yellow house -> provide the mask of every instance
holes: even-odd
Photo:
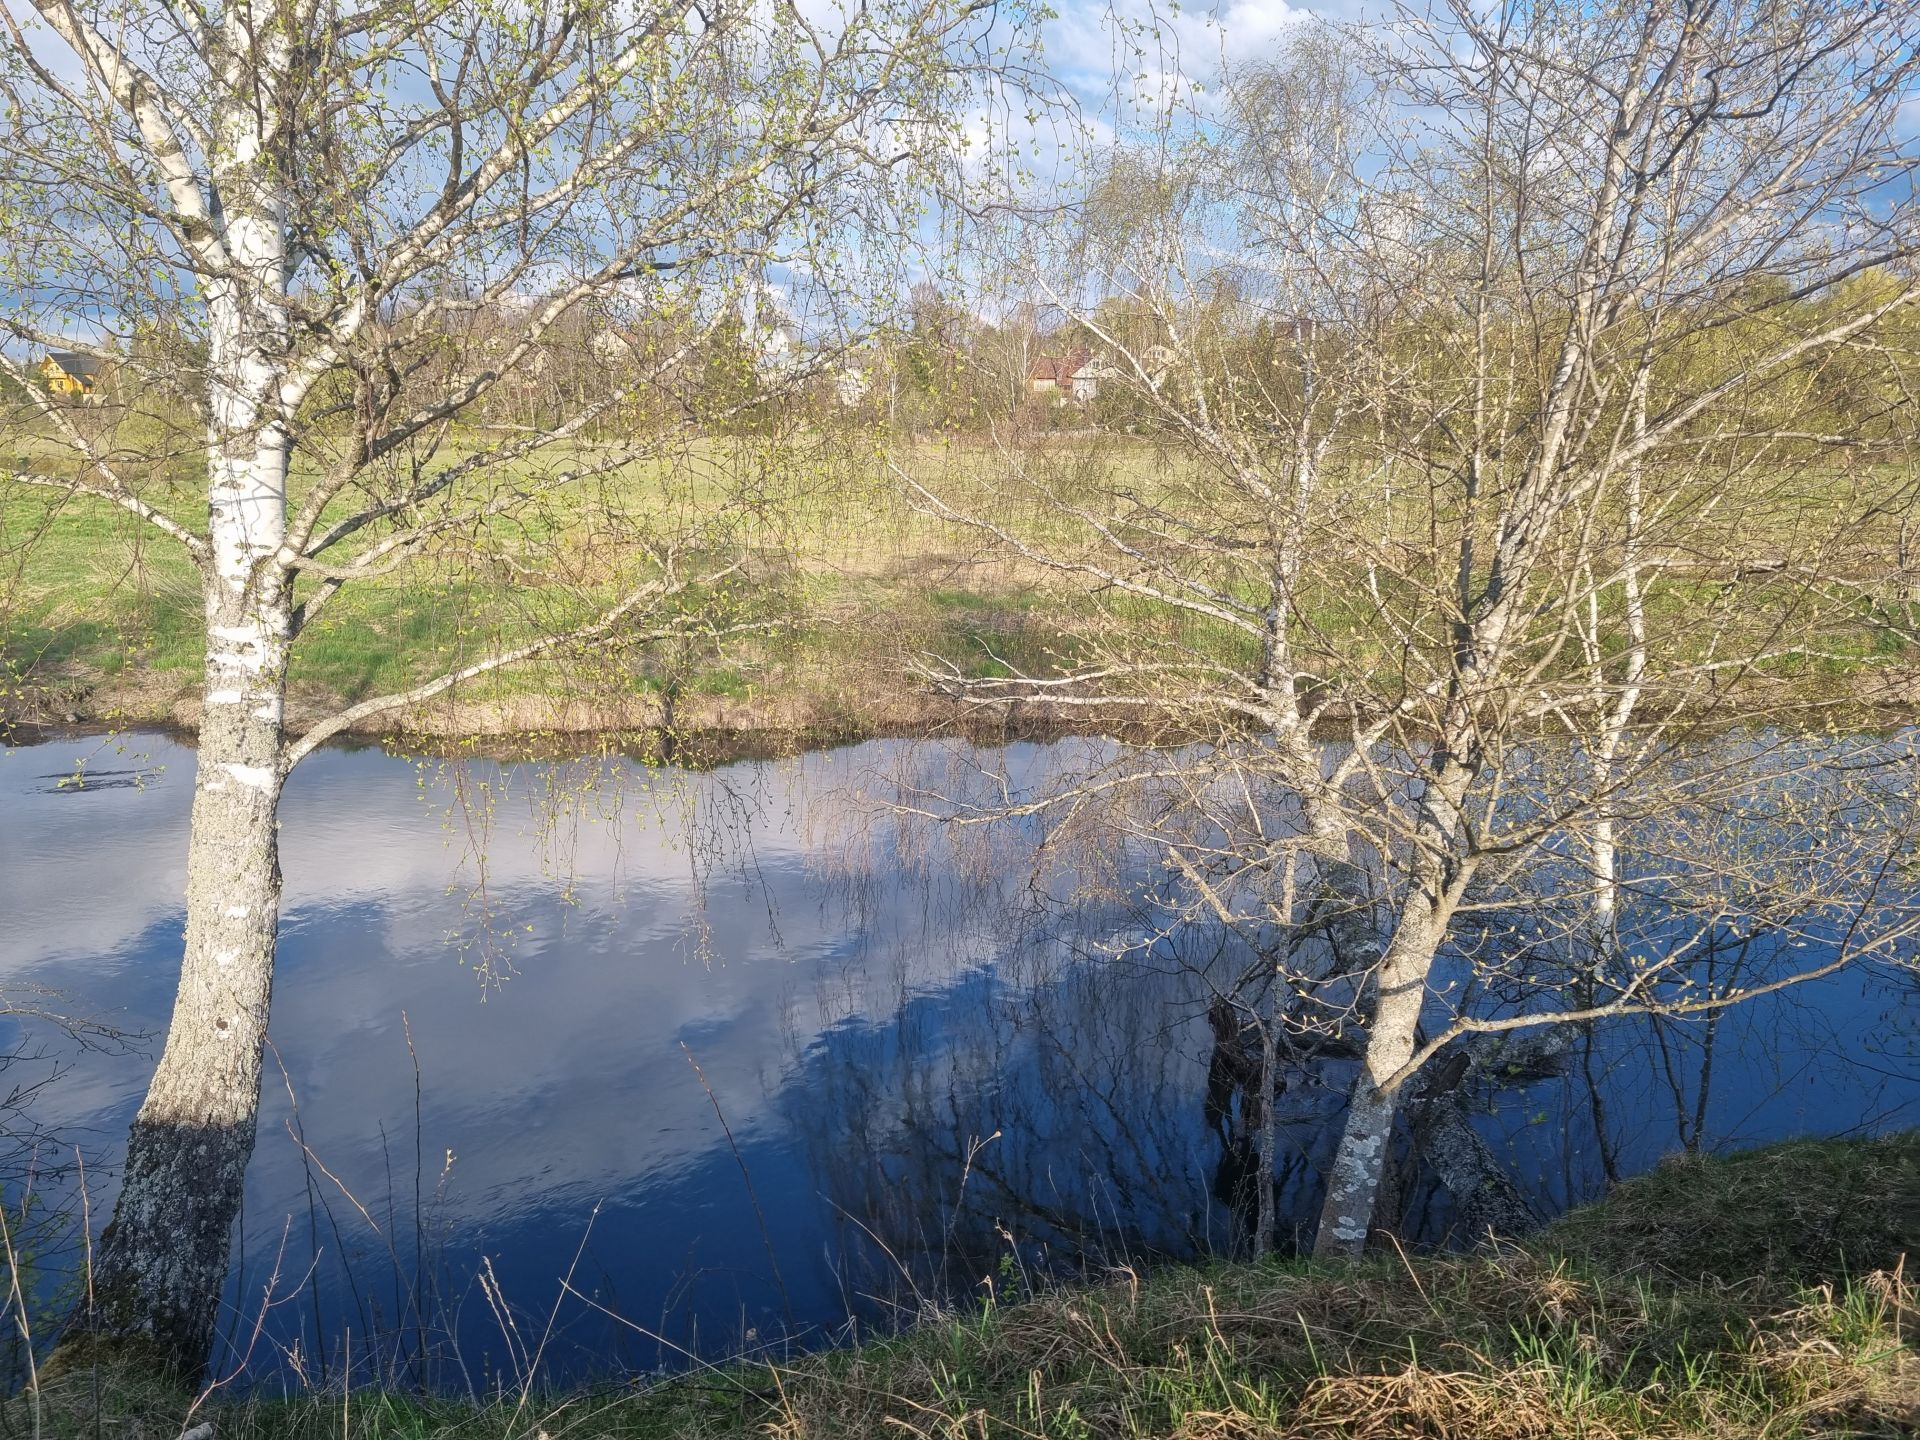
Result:
[[[98,357],[72,352],[52,351],[39,363],[38,374],[49,391],[57,395],[86,398],[95,394],[104,373],[104,362]]]

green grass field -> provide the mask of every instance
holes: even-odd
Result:
[[[605,447],[557,444],[532,461],[505,466],[487,484],[525,496],[482,532],[450,534],[404,571],[347,585],[296,642],[287,680],[295,706],[316,709],[403,689],[497,650],[579,623],[650,571],[642,544],[676,544],[688,569],[740,560],[718,619],[755,623],[750,635],[729,640],[692,638],[588,663],[532,663],[464,686],[465,699],[581,695],[591,704],[670,694],[685,709],[730,723],[864,730],[911,710],[925,687],[910,673],[915,659],[937,656],[969,675],[1053,671],[1077,653],[1070,621],[1095,622],[1101,611],[1081,587],[991,553],[981,537],[915,511],[871,451],[819,443],[707,439],[566,488],[551,483],[571,468],[592,468]],[[187,715],[200,687],[199,577],[178,546],[109,504],[15,486],[0,493],[0,644],[18,713],[67,711],[129,723]],[[963,495],[984,458],[925,446],[918,456]],[[191,475],[158,481],[142,495],[187,524],[196,522]],[[1070,531],[1039,510],[1016,516],[1024,532],[1057,540]],[[21,457],[57,465],[57,448],[43,441]],[[432,457],[443,466],[470,452],[452,446]],[[1201,636],[1201,646],[1236,643],[1238,636]]]
[[[691,632],[671,642],[533,662],[465,684],[459,698],[477,703],[564,698],[612,715],[628,704],[698,727],[872,730],[901,725],[923,708],[927,687],[914,664],[931,660],[972,678],[1140,662],[1253,673],[1259,646],[1246,633],[1087,576],[1035,565],[984,533],[917,510],[869,437],[786,436],[680,440],[643,459],[612,465],[606,444],[563,443],[496,467],[454,505],[415,517],[446,518],[462,505],[496,505],[484,522],[449,527],[402,570],[349,583],[297,640],[287,678],[296,716],[404,689],[479,658],[582,623],[655,569],[647,548],[673,547],[686,574],[738,562],[723,587],[698,590],[698,619],[753,627],[726,639]],[[130,515],[98,501],[12,485],[0,488],[0,672],[11,715],[135,722],[189,718],[200,687],[199,579],[180,549]],[[1139,442],[1108,436],[1014,454],[979,443],[896,445],[890,457],[957,504],[1056,556],[1091,559],[1130,575],[1147,571],[1093,534],[1084,517],[1123,504],[1175,510],[1218,533],[1259,534],[1261,516],[1218,498],[1214,476]],[[1757,671],[1812,694],[1908,662],[1912,607],[1889,614],[1850,590],[1819,594],[1761,564],[1751,574],[1663,572],[1650,602],[1657,630],[1709,657],[1772,650]],[[1384,511],[1332,506],[1298,602],[1302,642],[1315,673],[1379,691],[1405,670],[1408,634],[1445,634],[1432,598],[1442,566],[1417,543],[1436,517],[1403,496]],[[1768,514],[1715,537],[1719,555],[1772,557],[1791,535],[1831,531],[1834,520],[1800,484]],[[153,425],[125,421],[116,442],[142,459],[143,496],[184,522],[195,522],[196,463],[182,441],[180,458],[154,462]],[[330,508],[327,520],[512,437],[470,434],[377,468]],[[1226,552],[1183,552],[1159,536],[1153,552],[1244,601],[1262,603],[1260,568]],[[44,435],[16,440],[19,462],[59,469],[59,449]],[[392,532],[385,521],[355,537],[363,545]],[[295,507],[311,480],[295,472]]]

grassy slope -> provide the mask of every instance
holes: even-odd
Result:
[[[726,1440],[768,1435],[799,1440],[1106,1440],[1276,1440],[1287,1437],[1357,1440],[1555,1440],[1559,1437],[1899,1436],[1920,1433],[1920,1311],[1900,1258],[1920,1244],[1920,1131],[1876,1141],[1790,1143],[1727,1159],[1671,1163],[1522,1244],[1475,1256],[1380,1256],[1356,1266],[1296,1262],[1173,1269],[925,1325],[899,1338],[780,1365],[741,1366],[628,1391],[506,1398],[490,1407],[365,1393],[202,1406],[221,1440],[439,1440],[443,1437],[679,1437]],[[104,1410],[86,1402],[94,1377],[64,1376],[42,1406],[43,1434],[172,1440],[186,1403],[108,1384]],[[15,1400],[9,1419],[24,1422],[27,1402]]]
[[[765,457],[725,460],[697,445],[690,452],[616,476],[594,502],[671,529],[683,509],[724,515],[736,542],[769,559],[748,581],[762,602],[788,621],[768,635],[725,646],[655,651],[617,678],[615,689],[648,697],[671,687],[682,699],[757,702],[760,709],[859,725],[854,700],[884,690],[918,690],[903,674],[903,653],[943,653],[974,672],[988,665],[982,642],[1019,663],[1045,668],[1055,633],[1033,616],[1042,603],[1031,581],[979,560],[965,538],[905,508],[882,472],[834,458],[802,457],[788,473],[755,472]],[[198,579],[179,550],[112,507],[11,491],[0,505],[0,717],[55,718],[68,709],[88,719],[130,722],[177,720],[198,698],[201,656]],[[320,708],[405,688],[479,656],[523,642],[616,592],[541,581],[541,573],[592,569],[598,543],[559,506],[511,528],[485,553],[455,546],[406,572],[349,586],[296,648],[289,678],[294,704]],[[578,675],[562,680],[535,664],[464,688],[469,699],[485,700],[579,689]],[[192,490],[182,487],[168,508],[193,521]],[[579,457],[561,448],[542,461],[550,469]],[[569,564],[541,566],[563,552]]]
[[[750,604],[786,618],[777,630],[719,648],[695,645],[624,659],[585,679],[534,665],[464,687],[462,697],[482,704],[584,692],[588,705],[609,716],[627,699],[644,709],[670,691],[689,727],[877,729],[912,721],[926,687],[909,672],[909,657],[940,655],[970,674],[1002,673],[1002,661],[1043,674],[1082,651],[1088,634],[1127,631],[1129,653],[1149,637],[1185,653],[1245,663],[1244,638],[1221,627],[1160,614],[1054,573],[987,560],[980,537],[912,512],[882,468],[844,452],[773,453],[713,440],[619,473],[592,494],[537,505],[483,545],[453,544],[423,558],[417,570],[349,586],[296,648],[289,678],[296,715],[402,688],[580,617],[613,594],[579,578],[611,563],[605,514],[642,527],[690,524],[689,516],[723,516],[734,541],[765,560],[745,582]],[[0,717],[138,722],[191,719],[201,680],[197,581],[183,556],[121,512],[32,490],[0,502]],[[1886,634],[1845,625],[1822,633],[1820,658],[1783,660],[1769,669],[1817,682],[1903,657]],[[1311,628],[1337,638],[1342,665],[1392,664],[1344,588],[1306,596]],[[946,493],[965,495],[996,458],[966,445],[916,452],[919,466],[943,474]],[[1150,490],[1165,479],[1145,446],[1100,451],[1102,473]],[[1024,534],[1067,538],[1056,515],[1004,512],[1004,497],[982,505]],[[165,492],[180,518],[193,518],[190,475]],[[591,449],[558,448],[540,462],[548,470],[591,457]],[[1684,584],[1665,585],[1657,602],[1685,610],[1693,601]],[[1769,632],[1764,584],[1755,582],[1752,623]],[[492,729],[544,729],[540,719],[472,721]],[[584,522],[580,505],[601,506],[602,524]],[[530,467],[518,480],[533,486],[542,472]]]

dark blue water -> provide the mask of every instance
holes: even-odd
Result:
[[[259,1378],[380,1375],[476,1389],[538,1369],[553,1379],[842,1337],[941,1305],[1134,1256],[1232,1249],[1240,1232],[1216,1194],[1223,1144],[1201,1112],[1209,1045],[1204,988],[1179,967],[1088,962],[1130,923],[1126,911],[1077,895],[1071,872],[1033,878],[1019,846],[907,836],[873,802],[902,767],[982,763],[1029,777],[1075,761],[1079,742],[977,754],[880,743],[698,773],[607,763],[442,766],[366,751],[317,753],[296,772],[283,809],[285,907],[264,1106],[219,1367]],[[84,1157],[95,1229],[111,1208],[113,1167],[165,1026],[177,959],[192,751],[156,736],[24,746],[0,757],[0,963],[12,995],[43,986],[65,1008],[152,1040],[81,1048],[38,1020],[8,1022],[34,1046],[3,1082],[58,1073],[24,1111],[47,1137],[41,1185],[52,1204],[77,1194],[56,1157]],[[1708,1149],[1920,1123],[1911,977],[1864,967],[1726,1015],[1715,1034],[1703,1126],[1693,1129],[1707,1036],[1703,1024],[1621,1022],[1600,1037],[1596,1066],[1618,1165],[1630,1174],[1689,1142]],[[1483,1130],[1543,1213],[1596,1194],[1604,1182],[1585,1065],[1486,1097]],[[1281,1116],[1288,1223],[1309,1219],[1341,1074]],[[1446,1237],[1446,1198],[1413,1181],[1409,1225],[1419,1239]]]

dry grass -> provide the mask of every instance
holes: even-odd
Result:
[[[957,1317],[856,1349],[568,1395],[511,1394],[489,1405],[367,1392],[201,1403],[95,1371],[68,1372],[6,1407],[11,1432],[52,1435],[124,1440],[176,1440],[184,1422],[209,1422],[220,1440],[538,1440],[680,1437],[697,1440],[1237,1440],[1624,1440],[1628,1437],[1886,1437],[1920,1435],[1920,1295],[1903,1262],[1915,1233],[1920,1133],[1880,1140],[1776,1146],[1744,1156],[1664,1167],[1528,1242],[1469,1256],[1380,1256],[1358,1265],[1293,1262],[1119,1273],[1107,1284]]]
[[[1920,1145],[1907,1135],[1868,1141],[1803,1142],[1710,1159],[1676,1157],[1621,1188],[1604,1205],[1574,1212],[1555,1224],[1545,1241],[1596,1268],[1617,1270],[1635,1266],[1661,1270],[1680,1278],[1765,1276],[1814,1282],[1838,1272],[1873,1268],[1900,1254],[1920,1252]],[[1677,1216],[1711,1222],[1699,1225],[1677,1223]]]

